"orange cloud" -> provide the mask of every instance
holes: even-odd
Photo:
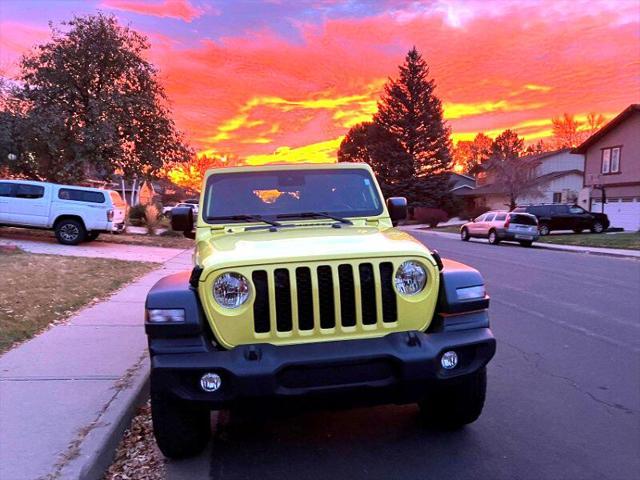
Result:
[[[151,3],[147,1],[123,0],[105,0],[102,4],[103,7],[146,15],[178,19],[190,22],[204,13],[203,9],[195,7],[187,0],[165,0],[160,3]]]

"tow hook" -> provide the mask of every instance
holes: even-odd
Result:
[[[422,345],[421,344],[420,338],[418,336],[416,332],[408,332],[407,335],[407,345],[411,347],[414,347]]]

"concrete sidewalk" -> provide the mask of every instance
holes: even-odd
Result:
[[[4,354],[0,359],[0,479],[5,480],[81,478],[99,478],[102,469],[111,459],[103,456],[105,444],[114,447],[133,407],[135,397],[143,397],[148,376],[148,361],[143,323],[145,296],[150,287],[163,276],[191,268],[191,250],[186,250],[169,260],[162,266],[121,290],[106,300],[79,312],[66,323],[55,327]]]
[[[538,242],[535,242],[533,248],[541,248],[545,249],[569,251],[581,253],[587,253],[640,259],[640,251],[636,250],[593,247],[554,244]],[[401,228],[409,232],[416,231],[423,233],[451,238],[459,239],[460,235],[455,233],[445,232],[440,232],[422,229],[422,226],[416,228],[409,226]],[[486,239],[473,238],[471,241],[489,243]]]
[[[7,238],[2,237],[0,241],[0,245],[16,246],[25,251],[33,253],[98,258],[109,258],[132,261],[142,261],[162,263],[167,261],[181,253],[182,249],[114,243],[102,242],[85,243],[75,246],[63,245],[58,243],[53,239],[40,239],[36,240]]]

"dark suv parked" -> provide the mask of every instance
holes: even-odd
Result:
[[[572,230],[577,234],[587,229],[594,233],[601,233],[609,227],[610,223],[606,214],[589,212],[576,205],[556,204],[536,204],[534,205],[526,205],[515,207],[514,212],[524,212],[534,215],[538,218],[539,231],[541,235],[546,235],[553,230]]]

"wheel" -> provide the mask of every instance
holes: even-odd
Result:
[[[211,435],[210,414],[209,410],[189,403],[169,398],[162,394],[151,392],[151,409],[154,434],[158,447],[167,458],[184,458],[197,455],[206,447]]]
[[[550,231],[549,226],[545,224],[540,224],[538,228],[540,235],[543,236],[549,235]]]
[[[456,429],[473,422],[479,417],[483,409],[486,395],[486,367],[477,372],[458,380],[450,380],[445,382],[456,382],[438,387],[418,404],[423,422],[428,426],[447,429]]]
[[[602,233],[604,230],[604,226],[601,222],[597,221],[595,222],[594,222],[591,228],[591,232],[594,233]]]
[[[573,232],[576,234],[578,234],[582,233],[583,230],[579,228],[575,228],[574,230],[573,228]]]
[[[461,240],[464,241],[469,241],[470,237],[469,233],[467,228],[462,228],[460,234]]]
[[[500,243],[500,239],[497,236],[497,234],[495,230],[491,230],[489,233],[488,238],[489,243],[493,245],[496,245]]]
[[[526,247],[531,247],[533,242],[532,241],[528,241],[524,240],[519,242],[521,246]]]
[[[87,232],[85,239],[85,241],[90,242],[95,240],[99,237],[100,233],[101,232],[92,231],[91,232]]]
[[[55,229],[55,234],[60,244],[69,245],[77,245],[85,239],[86,235],[86,231],[81,221],[70,219],[63,219],[56,224]]]

